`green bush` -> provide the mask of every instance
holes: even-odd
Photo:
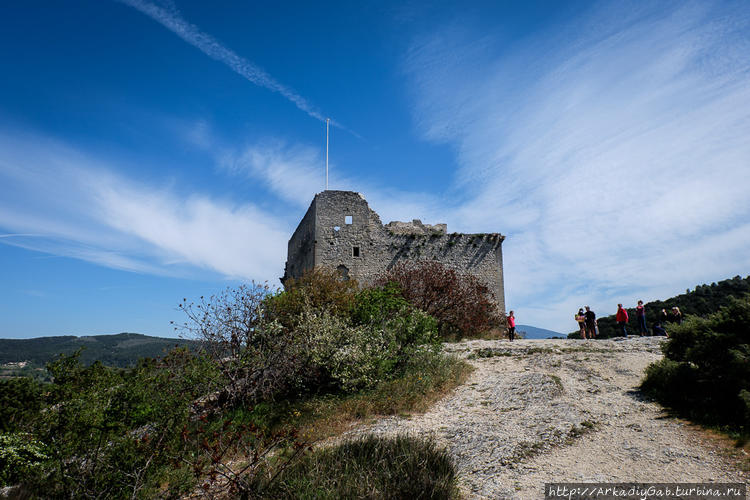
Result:
[[[0,486],[10,486],[19,483],[21,480],[35,472],[48,457],[45,453],[43,445],[28,434],[16,433],[14,434],[0,434]]]
[[[414,307],[405,300],[399,287],[394,283],[389,283],[384,286],[365,289],[357,295],[351,316],[354,323],[368,326],[376,338],[382,338],[383,349],[381,371],[386,376],[381,378],[393,377],[401,374],[405,366],[418,351],[426,349],[437,353],[441,347],[439,334],[438,321],[427,313]]]
[[[308,309],[301,314],[296,329],[307,345],[309,369],[305,371],[306,378],[303,382],[305,390],[318,386],[338,387],[348,391],[371,384],[377,380],[377,372],[375,359],[378,354],[378,339],[370,338],[371,332],[363,326],[351,326],[345,320],[326,311],[319,311]]]
[[[194,447],[180,432],[190,425],[191,408],[194,401],[215,388],[215,373],[205,360],[179,348],[160,361],[144,360],[134,369],[114,369],[96,363],[88,367],[83,366],[77,356],[62,356],[47,367],[54,379],[45,394],[45,408],[29,426],[35,438],[46,446],[47,460],[22,482],[29,491],[46,498],[81,498],[95,496],[112,498],[129,497],[152,497],[166,489],[183,493],[191,484],[166,484],[166,476],[178,477],[174,470],[186,466],[178,458]]]
[[[287,328],[293,328],[306,307],[318,310],[326,310],[337,316],[348,316],[350,311],[354,304],[358,286],[356,280],[341,280],[339,275],[333,271],[322,269],[317,269],[307,272],[299,279],[290,279],[285,282],[285,290],[268,296],[264,302],[264,309],[269,318],[278,321]]]
[[[730,298],[729,304],[706,318],[691,316],[680,325],[673,325],[670,331],[670,339],[663,347],[665,358],[649,366],[641,386],[644,391],[666,405],[689,417],[704,423],[737,426],[747,429],[750,418],[750,399],[747,394],[750,389],[750,296],[742,299]]]
[[[368,436],[330,448],[322,448],[303,458],[300,462],[285,470],[272,487],[266,490],[266,496],[274,498],[351,498],[382,499],[450,499],[459,498],[454,467],[447,452],[439,448],[430,440],[405,436],[389,438]]]
[[[366,288],[357,294],[351,312],[351,318],[354,323],[360,325],[376,325],[383,324],[397,315],[404,309],[408,309],[410,305],[403,296],[400,288],[395,282],[390,282],[381,287]]]

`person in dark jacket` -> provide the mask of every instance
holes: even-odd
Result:
[[[628,315],[626,310],[622,306],[622,304],[618,304],[618,307],[616,315],[616,320],[618,327],[620,337],[621,336],[626,337],[627,335],[626,325],[628,321]]]
[[[637,304],[636,311],[637,320],[639,329],[639,333],[641,336],[648,335],[648,330],[646,324],[645,312],[645,308],[642,300],[639,300]]]
[[[659,312],[659,317],[658,322],[654,325],[653,330],[654,335],[667,337],[668,335],[666,330],[666,326],[669,319],[669,316],[665,309],[662,309],[660,313]]]
[[[659,324],[663,327],[665,327],[669,319],[669,316],[666,310],[663,308],[660,313],[659,318]]]
[[[596,328],[597,324],[595,312],[591,311],[589,306],[585,306],[586,311],[584,315],[584,324],[585,326],[584,339],[588,338],[592,339],[596,337]]]

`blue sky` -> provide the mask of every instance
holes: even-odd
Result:
[[[286,242],[315,194],[324,188],[325,117],[331,117],[331,188],[361,191],[384,221],[419,218],[428,223],[448,222],[449,231],[505,233],[506,302],[521,323],[562,331],[574,330],[573,312],[586,303],[600,314],[614,313],[617,304],[668,297],[698,284],[750,273],[750,10],[745,2],[471,2],[374,2],[300,3],[77,0],[58,2],[27,1],[0,4],[0,291],[0,338],[133,332],[171,336],[170,320],[181,320],[176,304],[250,280],[278,284],[286,256]]]

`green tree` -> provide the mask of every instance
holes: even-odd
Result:
[[[21,427],[38,413],[41,407],[44,384],[36,380],[26,377],[0,380],[0,433],[12,432]]]
[[[193,402],[212,388],[215,375],[205,361],[184,350],[176,350],[161,360],[142,360],[138,367],[128,370],[108,368],[99,363],[86,367],[81,364],[77,354],[61,357],[47,367],[54,380],[47,392],[44,411],[40,412],[33,426],[34,435],[48,450],[48,460],[38,473],[26,479],[26,486],[41,496],[52,498],[83,498],[92,496],[114,498],[152,497],[164,488],[166,474],[175,468],[175,459],[181,456],[189,444],[180,438],[180,429],[188,425]],[[178,481],[174,486],[178,490],[186,485]]]

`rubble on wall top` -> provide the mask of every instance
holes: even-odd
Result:
[[[343,190],[326,189],[326,190],[316,193],[316,197],[320,195],[326,194],[331,195],[357,195],[362,199],[366,201],[365,197],[362,193],[353,191]]]
[[[447,234],[447,224],[443,223],[433,225],[427,224],[423,224],[420,219],[415,219],[411,222],[392,221],[385,225],[385,228],[394,234],[418,234],[422,235],[437,234]]]

